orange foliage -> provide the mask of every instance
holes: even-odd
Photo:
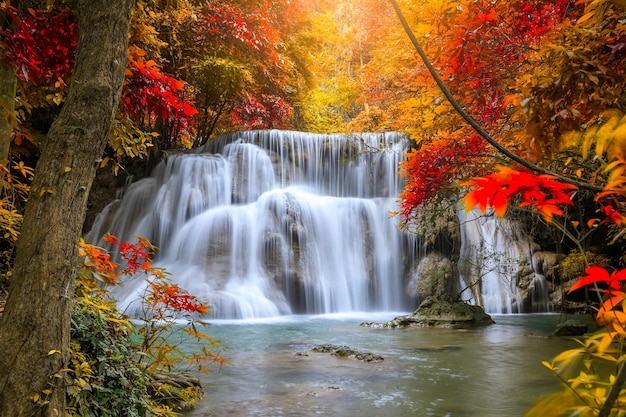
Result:
[[[197,366],[199,371],[209,372],[208,363],[224,364],[224,359],[219,353],[220,345],[218,341],[199,331],[198,326],[205,323],[197,320],[195,316],[207,316],[211,307],[202,303],[194,296],[189,294],[177,285],[168,281],[164,270],[152,267],[152,258],[155,248],[150,242],[143,238],[137,238],[137,243],[120,242],[117,237],[107,233],[103,240],[114,246],[121,256],[124,263],[123,267],[112,261],[109,254],[102,249],[81,240],[79,245],[80,255],[85,257],[83,278],[88,276],[101,283],[109,285],[118,285],[121,275],[145,274],[148,287],[146,294],[141,299],[146,315],[140,319],[145,323],[137,332],[141,338],[139,347],[143,355],[139,362],[147,362],[146,366],[149,371],[170,370],[178,361],[183,360]],[[185,319],[188,325],[182,330],[201,345],[199,353],[188,353],[181,350],[177,344],[172,344],[169,340],[169,336],[179,324],[179,319]],[[98,288],[93,285],[87,286],[91,288]]]
[[[470,190],[463,199],[467,212],[477,206],[483,213],[488,207],[492,207],[497,215],[501,217],[505,214],[510,201],[519,195],[520,199],[518,207],[531,207],[541,215],[547,222],[551,222],[553,217],[562,215],[563,211],[560,205],[573,205],[569,191],[576,190],[576,186],[557,181],[554,176],[544,175],[538,175],[530,172],[518,171],[509,167],[499,166],[496,173],[473,179],[464,183]]]

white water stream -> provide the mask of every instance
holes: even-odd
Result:
[[[416,261],[414,237],[403,234],[388,212],[397,210],[397,197],[402,188],[402,181],[397,174],[398,164],[409,147],[409,141],[400,134],[319,135],[286,131],[250,131],[220,136],[198,152],[172,155],[159,165],[150,177],[129,185],[121,200],[113,203],[98,217],[86,240],[107,247],[100,239],[108,231],[125,241],[140,235],[159,247],[155,266],[165,268],[180,286],[212,306],[216,318],[259,318],[293,314],[325,314],[343,312],[410,311],[418,302],[406,292],[406,272]],[[487,275],[480,271],[482,300],[488,312],[522,312],[514,285],[501,286],[509,272],[494,266]],[[464,222],[462,227],[465,243],[461,255],[474,263],[488,255],[479,243],[495,238],[493,225],[485,221]],[[146,289],[146,282],[140,277],[113,291],[121,306],[131,315],[138,298]],[[490,259],[495,263],[518,262],[521,254],[508,251]],[[510,247],[510,241],[491,242],[498,247]],[[475,280],[471,273],[461,278],[467,281]]]

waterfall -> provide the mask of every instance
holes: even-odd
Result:
[[[121,198],[110,204],[96,219],[85,241],[110,249],[101,239],[108,231],[123,241],[132,241],[139,235],[158,247],[153,266],[165,269],[174,282],[212,306],[215,318],[258,318],[289,314],[318,314],[364,311],[407,311],[416,307],[418,280],[426,278],[413,274],[419,237],[401,231],[389,212],[397,210],[397,200],[404,183],[397,173],[399,163],[409,148],[409,139],[398,133],[327,135],[272,130],[229,133],[216,138],[201,149],[170,155],[156,167],[151,176],[129,185]],[[460,210],[461,249],[459,265],[461,288],[480,282],[463,293],[467,300],[483,305],[488,313],[511,313],[546,310],[545,301],[529,302],[521,296],[514,270],[524,263],[532,264],[527,246],[529,241],[514,224]],[[123,286],[111,289],[120,306],[129,314],[138,314],[140,296],[146,292],[147,283],[143,277],[126,279]],[[529,293],[538,297],[546,293],[544,276],[536,272]],[[460,280],[450,265],[450,279]],[[457,285],[442,284],[451,289]]]
[[[466,289],[461,296],[467,301],[482,305],[489,314],[504,314],[528,312],[544,312],[553,310],[549,297],[547,281],[534,256],[538,247],[529,236],[525,235],[517,223],[506,219],[497,218],[493,213],[482,214],[476,209],[466,213],[463,207],[459,207],[458,216],[460,220],[461,242],[459,268],[461,289]],[[528,292],[527,296],[522,296],[522,288]]]
[[[196,152],[171,155],[158,166],[150,177],[131,184],[121,199],[113,203],[98,216],[86,240],[107,247],[100,239],[108,231],[125,241],[141,235],[160,248],[153,266],[165,268],[173,281],[212,306],[216,318],[254,318],[299,313],[313,314],[360,311],[405,311],[414,305],[404,290],[404,256],[411,238],[402,233],[388,212],[397,210],[397,197],[403,186],[397,173],[398,164],[409,145],[408,139],[400,134],[319,135],[286,131],[251,131],[222,135]],[[121,306],[131,315],[147,285],[143,278],[129,280],[112,291]]]

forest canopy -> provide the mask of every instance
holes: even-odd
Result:
[[[326,1],[176,1],[141,1],[134,7],[124,91],[102,165],[122,170],[128,157],[158,156],[160,151],[200,146],[217,134],[231,130],[280,128],[319,132],[399,131],[408,134],[417,144],[401,169],[408,182],[402,198],[402,215],[408,218],[417,206],[445,195],[456,181],[467,179],[494,163],[497,155],[483,144],[452,108],[413,49],[388,2],[356,0]],[[399,4],[441,78],[463,107],[501,144],[526,159],[550,166],[557,172],[603,185],[609,178],[598,161],[587,158],[594,141],[577,138],[623,110],[624,54],[623,4],[619,1],[523,1],[497,2],[460,0],[449,2],[400,0]],[[62,3],[42,7],[13,7],[3,2],[4,58],[17,78],[17,101],[7,108],[8,133],[3,140],[12,144],[12,160],[31,165],[37,148],[65,98],[78,32],[73,11]],[[459,158],[441,155],[445,152],[459,156],[453,146],[465,146],[469,151]],[[572,162],[572,152],[582,157]]]

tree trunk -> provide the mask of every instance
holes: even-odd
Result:
[[[0,53],[0,164],[7,166],[8,162],[9,149],[12,138],[13,128],[11,121],[12,114],[15,108],[15,102],[17,86],[17,79],[15,67],[6,62],[5,54]]]
[[[0,417],[64,415],[65,395],[63,370],[67,367],[69,352],[71,309],[78,256],[77,246],[86,212],[86,201],[97,167],[97,159],[101,157],[118,103],[123,81],[127,53],[130,10],[134,0],[78,0],[77,5],[80,33],[74,70],[67,101],[50,129],[41,153],[25,212],[21,235],[16,247],[16,256],[8,299],[0,324]],[[39,397],[39,404],[32,399]]]

